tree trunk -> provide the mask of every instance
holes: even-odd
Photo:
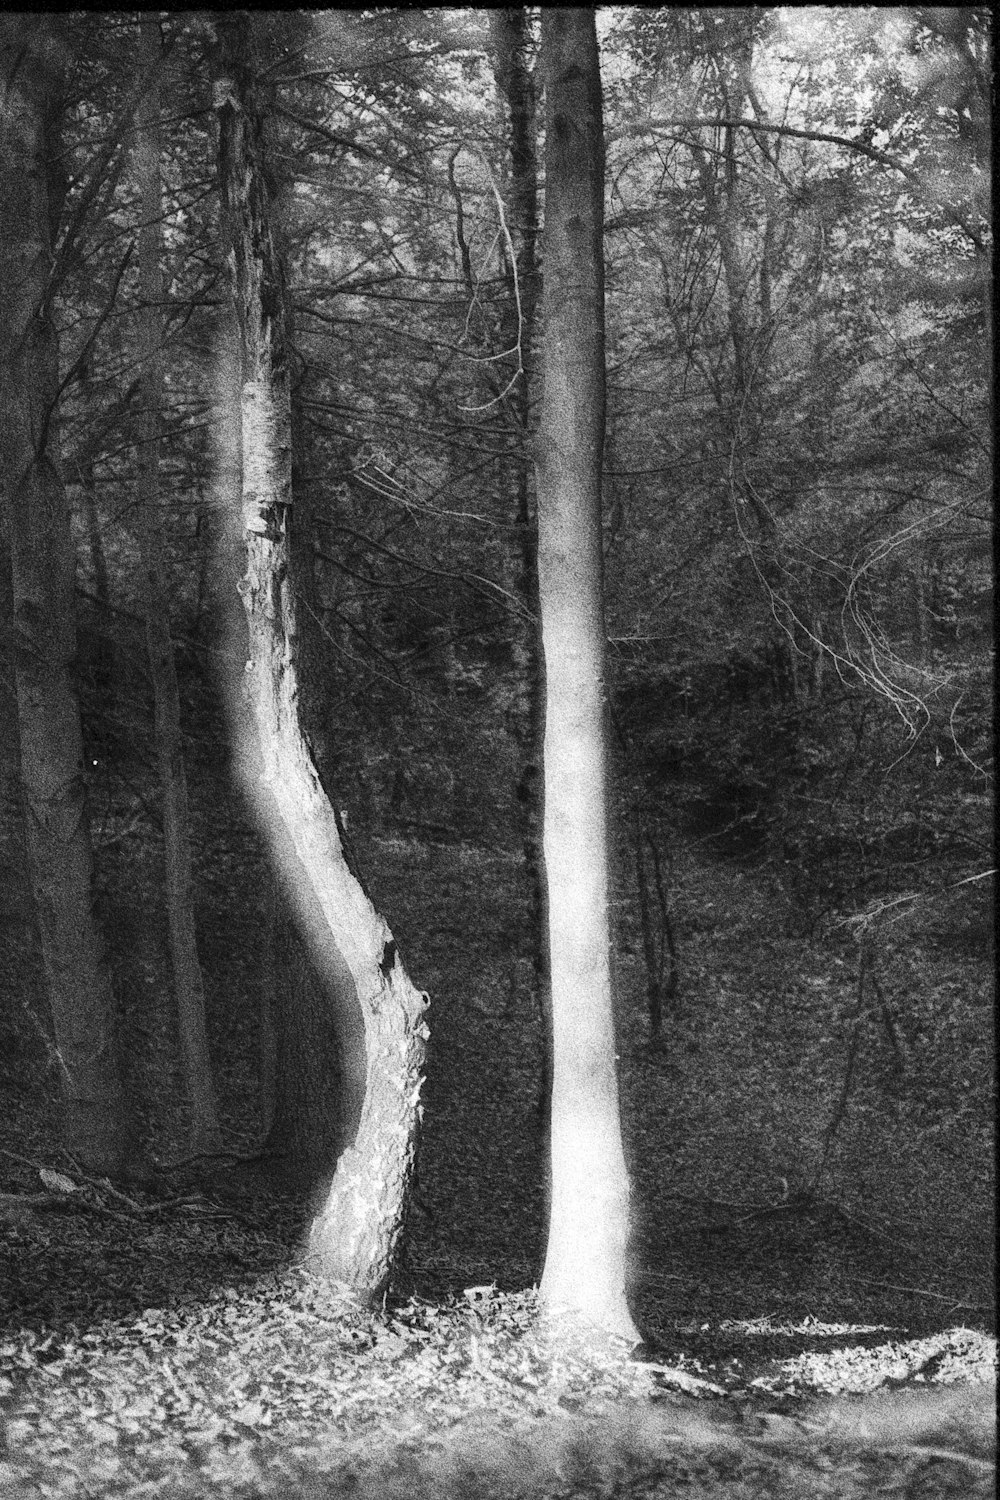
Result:
[[[551,1021],[547,1005],[540,857],[541,820],[539,763],[540,690],[537,583],[537,515],[532,490],[530,462],[533,360],[538,298],[537,238],[538,234],[537,87],[530,65],[531,23],[524,7],[490,10],[489,19],[495,82],[506,112],[509,159],[509,228],[515,260],[507,265],[509,287],[503,337],[503,349],[516,348],[521,370],[503,405],[513,418],[514,546],[505,550],[505,582],[517,605],[512,634],[512,685],[509,722],[520,762],[517,790],[529,909],[521,949],[527,959],[534,1001],[543,1026],[543,1062],[538,1116],[547,1119],[551,1092]]]
[[[329,1177],[329,1167],[343,1145],[356,1135],[364,1084],[364,1038],[351,1050],[345,1034],[352,1016],[356,1029],[360,1027],[349,973],[329,940],[310,954],[286,919],[279,924],[283,957],[273,990],[274,1094],[272,1116],[263,1151],[288,1185],[305,1192]],[[304,370],[290,390],[292,485],[295,498],[295,526],[289,538],[297,623],[296,650],[301,728],[322,778],[324,767],[315,750],[324,729],[336,720],[335,707],[329,700],[327,680],[321,668],[325,644],[320,630],[315,559],[315,516],[308,473],[307,428],[302,418]],[[323,926],[322,915],[311,902],[305,918],[308,929],[319,932]],[[335,1008],[330,1005],[330,994],[349,997]]]
[[[94,596],[101,610],[106,611],[110,603],[109,577],[98,511],[93,445],[86,443],[81,461],[77,466],[83,524],[87,542]],[[80,364],[79,385],[84,406],[90,406],[91,366],[89,359]],[[102,663],[106,674],[111,675],[111,637],[103,638],[107,640],[106,651],[109,659],[106,665]]]
[[[28,863],[25,836],[16,690],[8,665],[14,658],[13,609],[9,547],[0,514],[0,663],[4,663],[0,675],[0,1011],[11,1016],[19,1009],[34,1014],[32,1001],[41,994],[40,958],[32,898],[23,876]]]
[[[605,417],[603,274],[603,150],[601,89],[594,11],[554,8],[542,12],[542,49],[546,94],[543,404],[538,454],[539,588],[546,681],[543,844],[546,873],[553,1029],[550,1225],[541,1294],[551,1311],[572,1311],[605,1331],[639,1340],[625,1297],[629,1187],[621,1136],[611,984],[608,908],[608,826],[604,624],[601,529],[601,471]]]
[[[341,1153],[326,1202],[309,1231],[310,1259],[318,1271],[367,1300],[377,1300],[388,1285],[395,1246],[401,1232],[415,1156],[428,1029],[423,1016],[428,1000],[406,976],[387,923],[375,910],[346,859],[335,812],[323,790],[299,722],[294,598],[290,571],[291,423],[284,273],[272,219],[265,144],[266,120],[253,53],[252,20],[235,14],[218,19],[214,93],[219,125],[220,191],[240,337],[243,476],[242,501],[247,570],[240,586],[248,620],[249,656],[245,675],[257,735],[260,772],[252,791],[258,814],[272,836],[291,843],[303,906],[314,900],[322,921],[308,928],[318,958],[336,949],[347,968],[364,1021],[365,1089],[355,1141]]]
[[[80,714],[71,671],[77,647],[74,610],[75,557],[66,495],[58,464],[59,346],[50,303],[54,229],[60,208],[48,168],[58,157],[59,40],[47,17],[20,15],[0,19],[3,100],[0,118],[0,276],[6,301],[0,327],[3,479],[7,497],[12,579],[14,658],[27,841],[45,975],[64,1090],[64,1142],[89,1171],[119,1175],[129,1159],[131,1140],[116,1049],[113,989],[92,907],[92,849],[86,811]]]
[[[322,934],[324,915],[302,881],[293,855],[281,862],[290,873],[284,884],[298,880],[293,923],[277,891],[265,891],[269,904],[277,906],[274,937],[275,965],[271,1012],[273,1036],[273,1109],[263,1150],[274,1172],[286,1187],[303,1193],[329,1184],[330,1168],[344,1144],[355,1139],[360,1118],[365,1075],[363,1034],[350,1046],[350,1021],[354,1019],[354,1032],[361,1031],[351,976],[333,943],[303,942],[299,932]]]
[[[256,957],[256,970],[258,985],[258,1102],[260,1139],[265,1142],[274,1125],[277,1097],[277,982],[278,972],[277,947],[279,932],[280,887],[271,868],[266,872],[262,895],[263,915],[259,933],[260,944]]]
[[[217,1115],[205,1021],[205,991],[196,938],[188,800],[180,715],[180,700],[170,625],[159,471],[159,429],[163,390],[162,246],[161,135],[157,60],[161,46],[159,18],[154,12],[140,16],[140,53],[152,81],[137,110],[136,167],[140,190],[139,276],[140,282],[139,338],[141,369],[140,503],[136,508],[136,525],[145,582],[145,633],[154,699],[155,738],[162,803],[165,862],[165,900],[183,1073],[189,1109],[188,1151],[193,1155],[218,1153],[223,1143]]]

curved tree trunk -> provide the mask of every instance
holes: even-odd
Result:
[[[543,403],[538,460],[539,588],[546,681],[543,842],[547,888],[553,1031],[550,1226],[541,1293],[549,1309],[573,1311],[604,1330],[639,1341],[625,1295],[629,1188],[621,1137],[609,952],[607,763],[601,517],[601,472],[605,418],[603,256],[603,126],[595,16],[593,10],[555,8],[542,11],[542,50],[546,95]]]
[[[291,423],[284,273],[272,219],[265,146],[266,119],[258,86],[250,18],[236,14],[217,21],[215,100],[218,119],[220,188],[240,339],[239,385],[242,416],[242,503],[247,569],[240,586],[248,621],[249,655],[245,676],[258,742],[260,773],[251,792],[262,823],[289,841],[300,881],[321,915],[324,930],[312,933],[317,954],[335,946],[348,970],[365,1023],[365,1088],[356,1138],[341,1154],[326,1201],[308,1236],[311,1261],[322,1274],[372,1301],[388,1286],[395,1246],[402,1227],[415,1156],[428,1029],[423,1015],[428,1001],[406,975],[389,928],[347,863],[335,812],[324,791],[299,722],[294,598],[290,568]]]
[[[309,949],[301,940],[297,928],[321,932],[324,920],[313,902],[303,909],[304,892],[300,893],[297,917],[282,921],[278,930],[284,956],[272,990],[274,1066],[273,1112],[262,1152],[288,1184],[307,1191],[329,1179],[329,1167],[344,1144],[356,1138],[365,1082],[363,1030],[350,975],[336,949],[329,941]],[[337,715],[324,666],[325,642],[320,628],[316,571],[316,488],[309,478],[308,433],[303,407],[308,370],[303,364],[291,388],[292,482],[295,499],[295,522],[290,538],[297,625],[296,649],[301,727],[322,775],[325,768],[316,748]],[[339,1004],[331,1006],[330,995],[339,996]]]
[[[64,1142],[89,1171],[118,1175],[127,1167],[132,1143],[114,1036],[114,999],[103,947],[93,911],[91,839],[86,815],[80,714],[73,679],[76,638],[74,607],[75,555],[63,482],[58,466],[59,347],[50,303],[54,229],[60,207],[49,169],[60,158],[56,129],[60,46],[48,17],[8,15],[0,20],[0,53],[3,59],[0,108],[0,277],[6,298],[0,325],[0,434],[11,553],[14,659],[27,842],[45,975],[64,1093]]]

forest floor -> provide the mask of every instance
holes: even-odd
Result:
[[[409,972],[432,995],[432,1038],[417,1189],[392,1298],[374,1315],[333,1300],[294,1266],[310,1205],[275,1188],[252,1164],[121,1193],[84,1177],[58,1150],[54,1106],[8,1077],[0,1120],[0,1185],[5,1193],[0,1348],[0,1491],[16,1500],[45,1496],[434,1496],[737,1496],[986,1495],[993,1487],[995,1356],[992,1316],[992,1113],[990,964],[980,954],[924,938],[884,957],[881,1007],[857,997],[856,944],[846,929],[814,941],[791,933],[787,896],[769,873],[717,860],[693,845],[674,856],[670,893],[680,945],[681,986],[658,1049],[648,1046],[642,969],[623,900],[616,933],[623,1112],[635,1201],[633,1308],[647,1342],[637,1351],[556,1340],[539,1319],[533,1293],[544,1251],[544,1136],[539,1117],[541,1023],[525,984],[524,903],[516,860],[478,848],[373,840],[366,874],[376,902],[388,914]],[[253,988],[252,912],[240,915],[239,892],[218,878],[212,900],[233,905],[202,916],[206,969],[228,1015],[224,1097],[228,1141],[245,1157],[255,1152],[253,1022],[233,1009]],[[139,902],[153,860],[136,844],[126,877]]]

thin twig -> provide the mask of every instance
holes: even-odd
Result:
[[[949,1304],[952,1308],[987,1313],[995,1311],[991,1306],[956,1300],[952,1297],[929,1290],[871,1279],[855,1275],[852,1280],[864,1284],[915,1295]]]
[[[97,1190],[109,1194],[126,1205],[134,1213],[142,1213],[142,1206],[112,1186],[107,1178],[95,1179],[82,1172],[71,1153],[63,1148],[61,1153],[69,1163],[75,1176]]]

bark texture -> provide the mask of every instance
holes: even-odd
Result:
[[[504,399],[503,408],[512,434],[510,462],[502,463],[502,479],[511,467],[514,481],[513,548],[506,554],[505,582],[518,607],[512,621],[512,686],[509,721],[520,759],[517,790],[528,893],[528,918],[521,946],[529,967],[532,998],[543,1024],[544,1046],[538,1118],[547,1120],[551,1093],[551,1019],[549,1015],[542,911],[540,758],[541,686],[537,578],[537,514],[530,461],[535,344],[539,290],[538,246],[539,220],[537,145],[538,84],[531,60],[533,45],[532,23],[525,8],[513,7],[489,11],[494,77],[506,118],[510,244],[507,249],[508,294],[501,347],[516,350],[515,370],[521,370]],[[505,388],[511,377],[503,366]]]
[[[74,607],[75,557],[63,480],[58,465],[59,346],[51,307],[54,236],[61,206],[51,167],[57,161],[60,73],[58,27],[43,15],[0,17],[2,69],[0,112],[0,277],[6,302],[0,324],[0,390],[2,465],[11,556],[13,647],[27,843],[44,970],[64,1095],[64,1140],[67,1148],[92,1171],[119,1176],[129,1160],[131,1140],[115,1044],[113,992],[93,908],[91,839],[86,815],[80,716],[73,678],[76,638]]]
[[[160,415],[163,393],[163,377],[161,136],[158,73],[161,46],[158,16],[149,12],[140,17],[140,52],[150,83],[138,106],[135,161],[140,190],[141,226],[139,235],[141,406],[139,481],[141,492],[136,510],[138,539],[145,580],[145,634],[154,698],[154,728],[162,806],[165,865],[165,895],[183,1074],[189,1105],[189,1152],[208,1155],[221,1150],[222,1138],[217,1115],[205,1021],[205,990],[196,937],[190,825],[178,686],[171,630],[160,482]]]
[[[598,51],[593,10],[553,8],[542,13],[542,55],[546,97],[543,402],[538,454],[539,587],[545,672],[544,791],[543,845],[546,875],[553,1032],[550,1225],[541,1294],[552,1312],[569,1311],[606,1331],[639,1340],[625,1297],[629,1186],[621,1139],[611,982],[608,915],[608,819],[601,499],[601,473],[605,418],[603,247],[603,131]]]
[[[325,1203],[309,1231],[309,1257],[321,1273],[370,1301],[380,1296],[388,1284],[396,1242],[402,1228],[416,1148],[428,1028],[423,1016],[428,1000],[407,977],[388,926],[348,866],[334,809],[323,788],[299,721],[295,610],[290,564],[291,452],[290,392],[284,276],[267,170],[266,115],[259,96],[250,17],[233,15],[217,21],[215,103],[219,124],[220,184],[240,342],[243,476],[242,503],[247,569],[240,587],[248,620],[249,654],[245,677],[259,744],[260,768],[254,797],[265,825],[277,823],[290,844],[298,877],[325,924],[316,948],[333,942],[346,966],[364,1019],[365,1087],[356,1138],[341,1154]]]
[[[322,912],[297,870],[298,861],[291,855],[289,875],[266,894],[271,910],[272,970],[267,1009],[271,1036],[263,1038],[270,1048],[273,1071],[272,1105],[263,1152],[276,1176],[297,1191],[310,1191],[329,1184],[331,1167],[345,1142],[354,1141],[360,1116],[365,1079],[363,1034],[352,1049],[348,1025],[362,1030],[351,975],[331,942],[304,942],[302,933],[323,935],[326,925]],[[295,887],[294,907],[291,914],[280,890]]]
[[[321,932],[325,923],[313,900],[303,912],[304,891],[300,890],[298,920],[285,918],[275,926],[281,956],[271,991],[274,1072],[273,1107],[263,1153],[287,1182],[307,1191],[326,1181],[342,1146],[355,1138],[364,1088],[364,1041],[352,1034],[362,1027],[349,973],[329,939],[311,949],[301,941],[297,928]],[[329,674],[323,670],[326,643],[320,630],[315,561],[315,492],[309,475],[307,423],[303,420],[303,386],[308,377],[305,363],[299,365],[291,387],[292,483],[295,502],[290,565],[296,604],[296,659],[301,727],[325,786],[329,785],[317,746],[325,743],[329,726],[336,722],[336,708],[330,697]],[[347,996],[346,1002],[331,1008],[330,995]],[[289,336],[294,338],[294,323],[289,323]]]

